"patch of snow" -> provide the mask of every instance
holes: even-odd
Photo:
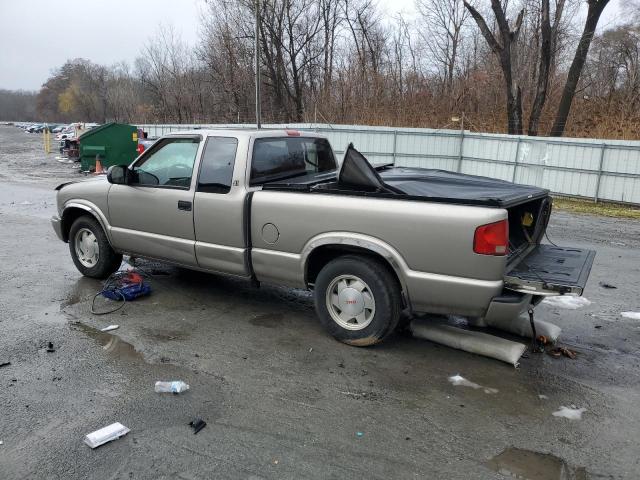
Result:
[[[628,311],[626,312],[621,312],[620,314],[622,317],[631,319],[636,320],[640,320],[640,312],[634,312]]]
[[[590,305],[592,303],[587,298],[583,297],[564,295],[558,296],[550,296],[545,298],[542,303],[555,307],[574,310],[582,307]]]
[[[548,399],[548,396],[543,394],[540,394],[538,395],[539,399]]]
[[[499,392],[499,390],[494,388],[486,387],[470,381],[458,374],[454,375],[455,376],[447,377],[450,383],[455,386],[460,386],[467,387],[475,389],[483,389],[484,393],[489,394],[495,394]]]
[[[582,414],[587,410],[584,408],[575,408],[574,406],[570,407],[561,406],[558,411],[552,413],[553,416],[557,417],[566,418],[572,420],[581,420]]]
[[[455,375],[448,378],[449,382],[453,384],[455,386],[462,386],[477,389],[481,388],[482,387],[478,384],[470,381],[458,374]]]

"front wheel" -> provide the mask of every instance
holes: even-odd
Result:
[[[122,260],[122,255],[115,252],[112,248],[101,226],[95,218],[87,216],[81,216],[74,221],[69,232],[69,247],[72,258],[77,268],[83,275],[94,278],[103,279],[107,277],[118,269]]]
[[[400,317],[402,305],[399,285],[396,278],[384,264],[368,257],[355,255],[346,255],[330,261],[319,273],[315,283],[315,304],[317,314],[321,322],[331,335],[342,342],[356,346],[369,346],[380,342],[394,330]]]

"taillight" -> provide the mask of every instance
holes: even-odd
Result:
[[[138,144],[137,149],[138,155],[142,154],[144,152],[145,148],[143,144]]]
[[[479,254],[488,255],[503,256],[508,253],[508,220],[506,219],[499,222],[483,225],[476,228],[474,238],[474,252]]]

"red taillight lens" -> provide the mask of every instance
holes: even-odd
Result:
[[[137,149],[137,151],[139,155],[143,153],[145,149],[144,145],[142,144],[138,144]]]
[[[479,254],[488,255],[503,256],[508,253],[508,222],[505,218],[505,220],[498,222],[480,226],[475,230],[474,241],[474,252]]]
[[[301,135],[299,131],[295,130],[285,130],[286,134],[289,136],[299,136]]]

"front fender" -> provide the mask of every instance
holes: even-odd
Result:
[[[70,199],[63,206],[61,217],[62,222],[65,223],[68,217],[64,215],[74,208],[83,210],[89,213],[97,219],[106,235],[110,243],[112,243],[110,225],[106,217],[99,207],[93,203],[89,201],[81,199]],[[65,229],[71,225],[65,225]]]

